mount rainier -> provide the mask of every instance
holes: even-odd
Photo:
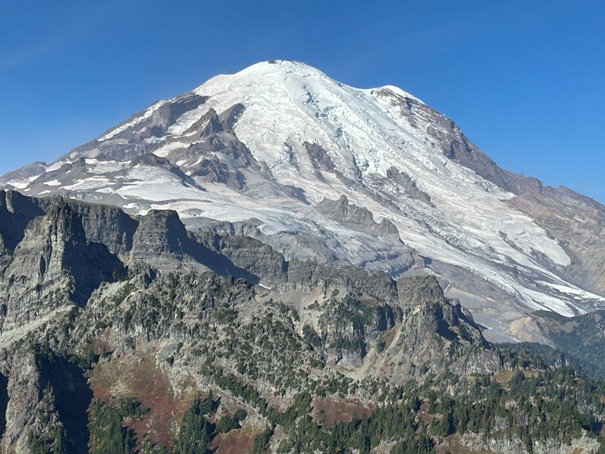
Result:
[[[373,272],[383,271],[393,276],[436,274],[449,298],[458,298],[493,340],[533,340],[530,313],[543,308],[569,317],[605,307],[604,243],[605,207],[565,188],[544,187],[538,180],[506,172],[476,148],[452,121],[398,87],[386,86],[369,89],[352,88],[303,63],[287,61],[260,62],[235,74],[217,76],[186,94],[157,102],[91,142],[74,149],[51,164],[35,163],[0,177],[0,187],[34,197],[62,196],[87,202],[121,207],[130,215],[142,215],[154,210],[176,210],[188,230],[244,235],[258,239],[291,259],[311,259],[324,264],[352,264]],[[260,280],[263,287],[273,286],[268,278]]]

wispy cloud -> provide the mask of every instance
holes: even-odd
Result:
[[[51,51],[69,40],[68,36],[62,35],[64,36],[56,36],[47,38],[29,47],[23,48],[12,52],[8,55],[3,57],[0,63],[0,72],[4,72],[21,66]]]
[[[114,1],[107,1],[94,6],[88,5],[74,6],[71,11],[64,11],[62,15],[70,19],[59,20],[55,25],[55,31],[49,33],[45,36],[41,36],[36,42],[26,45],[19,45],[19,43],[5,43],[0,50],[13,49],[0,53],[0,73],[18,68],[74,42],[86,35],[98,31],[107,23],[116,18],[116,6]],[[132,12],[132,7],[125,7],[120,10],[122,14],[128,14]],[[140,2],[134,1],[134,6]]]

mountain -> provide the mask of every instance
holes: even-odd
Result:
[[[383,271],[395,277],[430,273],[438,277],[448,297],[457,298],[487,330],[485,335],[492,340],[517,340],[524,336],[515,322],[536,310],[551,310],[567,317],[605,307],[605,234],[605,207],[565,188],[544,187],[538,180],[506,172],[476,148],[452,121],[396,86],[363,89],[351,88],[302,63],[287,61],[261,62],[233,75],[218,75],[192,91],[172,99],[159,101],[91,142],[74,149],[51,164],[36,163],[0,177],[0,186],[36,197],[62,196],[91,203],[117,206],[136,216],[155,210],[175,210],[189,231],[240,234],[258,239],[291,259],[312,259],[325,265],[355,265],[372,272]]]

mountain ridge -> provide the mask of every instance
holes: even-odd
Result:
[[[119,208],[56,197],[35,199],[13,191],[0,191],[0,447],[17,454],[45,452],[182,453],[234,450],[259,453],[267,447],[278,452],[324,452],[336,447],[364,452],[485,452],[593,452],[605,443],[600,433],[605,412],[603,385],[580,376],[559,356],[548,362],[528,352],[497,348],[484,339],[481,328],[459,301],[447,297],[435,276],[405,276],[395,280],[384,272],[370,273],[356,266],[327,266],[309,261],[290,260],[253,237],[187,231],[175,211],[151,209],[144,215],[129,215]],[[343,197],[322,207],[340,222],[369,226],[367,210],[350,206]]]

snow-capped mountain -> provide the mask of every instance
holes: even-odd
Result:
[[[296,61],[261,62],[233,75],[218,75],[185,95],[157,102],[88,144],[76,148],[52,164],[36,163],[1,177],[0,186],[32,196],[60,195],[90,202],[120,206],[132,214],[143,214],[153,209],[175,209],[190,230],[205,229],[254,236],[292,258],[311,258],[328,263],[347,263],[396,275],[432,272],[442,278],[449,296],[459,298],[495,339],[522,339],[527,328],[525,314],[543,308],[569,316],[605,306],[604,246],[605,206],[563,188],[545,188],[536,180],[503,171],[466,139],[455,123],[396,86],[358,89],[339,83],[318,70]]]

